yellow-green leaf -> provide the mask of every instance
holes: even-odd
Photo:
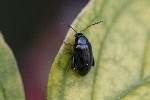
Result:
[[[0,34],[0,100],[25,100],[24,97],[23,87],[22,84],[19,71],[18,70],[16,62],[11,50],[10,49],[7,45],[3,39],[1,32]]]
[[[75,20],[72,26],[75,30],[79,32],[87,26],[98,21],[103,20],[104,22],[91,27],[85,30],[83,33],[88,38],[91,43],[93,48],[93,52],[95,60],[95,66],[91,68],[90,72],[85,76],[81,76],[75,71],[71,70],[70,65],[70,59],[74,51],[65,55],[63,53],[72,47],[63,44],[57,55],[51,68],[48,81],[47,94],[47,100],[150,100],[150,20],[150,1],[148,0],[91,0],[87,5],[81,12]],[[65,40],[66,42],[74,43],[74,30],[70,29]]]

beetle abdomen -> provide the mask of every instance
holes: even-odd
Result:
[[[91,49],[91,45],[89,44],[85,44],[87,45],[77,45],[75,49],[74,47],[75,52],[74,54],[75,62],[77,67],[78,73],[79,71],[79,74],[83,76],[87,74],[91,68],[93,60],[92,50]]]

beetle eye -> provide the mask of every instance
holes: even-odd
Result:
[[[83,36],[83,34],[82,33],[78,33],[73,36],[78,37]]]
[[[78,37],[78,35],[76,34],[73,36]]]

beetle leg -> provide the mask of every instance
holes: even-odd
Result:
[[[95,65],[94,56],[93,59],[92,66],[94,66]]]
[[[68,42],[63,41],[63,43],[70,46],[74,46],[74,45]],[[63,54],[65,54],[69,53],[72,49],[72,48],[68,50]]]
[[[68,50],[63,54],[65,54],[69,53],[72,49],[72,48]]]
[[[63,41],[63,43],[67,45],[74,46],[74,45],[68,42]]]
[[[71,61],[71,67],[74,71],[76,69],[74,56],[73,54]]]

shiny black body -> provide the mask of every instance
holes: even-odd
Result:
[[[77,33],[76,35],[75,33],[75,43],[73,45],[74,49],[74,53],[71,60],[71,65],[72,69],[77,69],[78,73],[82,76],[86,75],[89,71],[91,68],[91,66],[94,66],[94,60],[92,52],[92,47],[90,43],[86,37],[81,33]]]
[[[76,33],[75,36],[75,43],[73,45],[67,42],[62,42],[71,46],[73,46],[74,50],[74,51],[71,61],[71,65],[72,69],[77,69],[78,73],[82,76],[85,76],[90,70],[92,65],[93,67],[94,65],[94,60],[92,52],[92,47],[90,43],[86,37],[81,33],[78,33],[75,29],[68,25],[66,25],[70,28]],[[95,23],[88,26],[79,32],[83,31],[92,26],[100,23],[104,21],[99,21]],[[72,50],[71,48],[70,50]]]

